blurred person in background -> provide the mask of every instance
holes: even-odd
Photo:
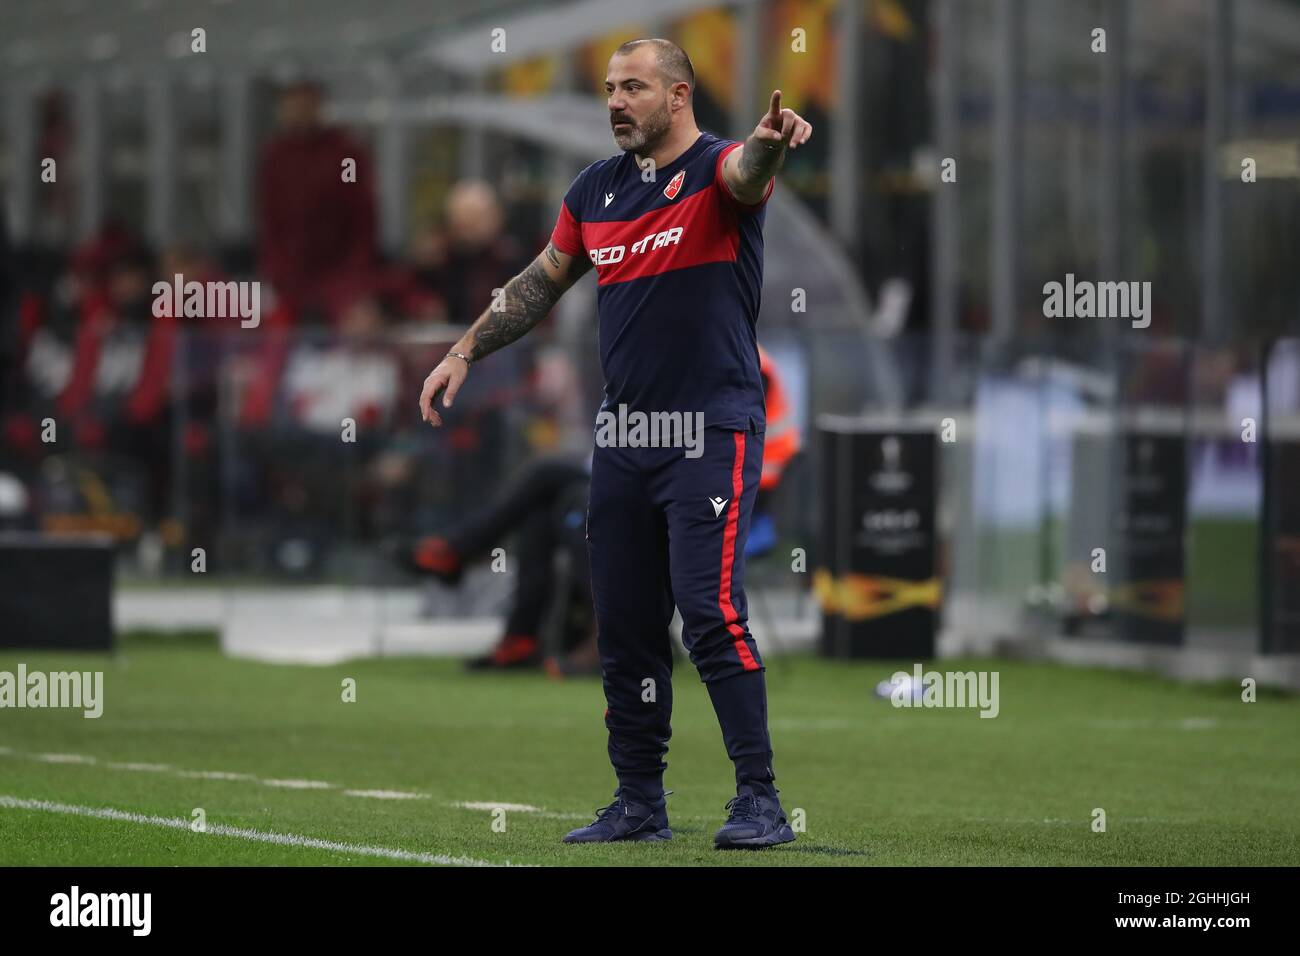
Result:
[[[388,317],[374,289],[361,283],[341,294],[337,308],[332,311],[330,333],[294,336],[275,389],[274,412],[251,440],[266,486],[275,489],[264,520],[277,544],[272,550],[280,570],[291,574],[316,573],[341,544],[329,532],[341,499],[348,501],[356,533],[365,538],[372,533],[378,489],[368,475],[387,443],[387,428],[401,378],[399,355],[384,338]],[[339,442],[340,422],[352,422],[356,430],[346,442]],[[363,476],[355,480],[353,467]]]
[[[59,169],[65,169],[76,143],[74,128],[67,93],[54,88],[40,95],[38,109],[38,155],[53,160]],[[37,228],[40,239],[53,245],[65,245],[75,233],[76,197],[72,181],[65,177],[61,177],[52,182],[44,183],[37,194],[39,209]]]
[[[486,183],[472,180],[459,182],[450,190],[446,203],[440,267],[436,265],[425,274],[425,281],[441,291],[449,321],[464,325],[476,316],[483,302],[493,300],[493,290],[501,287],[502,277],[515,274],[527,264],[527,257],[519,243],[503,233],[504,213],[495,191]]]
[[[375,195],[370,160],[364,147],[344,131],[323,125],[321,118],[322,90],[316,82],[302,81],[285,88],[278,107],[278,133],[264,147],[257,175],[258,272],[270,282],[276,294],[287,301],[297,313],[337,310],[340,292],[354,287],[374,266],[376,239]],[[344,161],[355,160],[355,181],[345,181]]]
[[[258,244],[257,267],[260,278],[269,282],[275,296],[262,298],[265,312],[259,346],[259,371],[243,398],[239,414],[240,425],[253,430],[267,426],[274,406],[275,393],[291,349],[289,330],[301,322],[322,323],[337,322],[351,299],[372,280],[375,269],[377,224],[373,173],[368,153],[361,144],[345,132],[322,124],[322,89],[317,82],[304,80],[285,87],[278,104],[278,133],[264,146],[258,167],[256,189]],[[347,175],[351,160],[355,165],[355,179]]]
[[[76,343],[84,334],[91,314],[103,303],[102,288],[111,262],[128,252],[135,240],[111,220],[95,235],[80,244],[66,256],[30,256],[18,277],[17,323],[13,330],[12,381],[7,390],[7,413],[4,423],[5,450],[34,462],[41,456],[40,420],[57,411],[54,404],[70,384]],[[5,256],[5,265],[15,265]]]
[[[144,422],[154,408],[151,386],[133,370],[144,366],[140,351],[154,324],[152,292],[153,259],[136,238],[109,229],[99,238],[85,245],[75,257],[76,295],[79,316],[74,340],[71,370],[55,403],[59,416],[75,422],[78,441],[86,447],[103,447],[105,424],[134,408],[131,417]],[[165,349],[154,347],[154,355],[161,358]]]
[[[93,485],[103,490],[82,502],[86,509],[101,519],[117,513],[130,518],[118,528],[136,528],[165,516],[172,488],[171,397],[175,321],[169,314],[155,315],[152,288],[157,268],[153,257],[137,238],[112,225],[76,252],[72,274],[60,281],[76,310],[76,326],[71,341],[57,334],[43,335],[29,360],[28,375],[46,395],[62,434],[69,435],[86,479],[78,486],[83,490]],[[38,405],[34,415],[45,414]]]
[[[424,225],[415,232],[410,245],[407,261],[394,266],[386,272],[385,287],[394,310],[399,318],[423,323],[448,321],[446,294],[447,276],[447,240],[440,225],[431,222]]]
[[[559,600],[566,629],[560,640],[563,651],[577,655],[573,672],[600,673],[594,651],[588,559],[585,535],[585,515],[590,474],[588,463],[557,456],[545,456],[522,468],[488,506],[472,513],[446,533],[391,545],[393,556],[409,570],[430,575],[450,587],[459,585],[468,566],[485,559],[512,534],[517,538],[511,553],[516,580],[502,636],[489,654],[466,661],[469,670],[540,668],[543,661],[542,633],[548,614]],[[569,561],[568,588],[557,594],[557,554],[566,553]],[[575,664],[585,650],[582,666]]]
[[[17,388],[17,371],[20,352],[21,336],[23,331],[21,321],[11,321],[10,317],[16,315],[19,299],[17,278],[14,272],[13,254],[9,244],[5,208],[0,204],[0,418],[9,410],[16,396]]]

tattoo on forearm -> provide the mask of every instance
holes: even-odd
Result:
[[[521,273],[509,281],[502,292],[502,311],[487,311],[475,324],[471,330],[473,341],[469,355],[476,361],[509,344],[526,334],[548,314],[563,292],[538,262],[534,261]]]
[[[549,241],[544,251],[549,262],[556,268],[560,268],[560,263],[557,251]]]
[[[784,145],[773,145],[752,136],[746,141],[739,158],[738,171],[743,181],[750,184],[765,183],[782,168],[785,152]]]

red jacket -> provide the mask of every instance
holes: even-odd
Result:
[[[369,159],[361,146],[341,130],[321,128],[304,133],[283,135],[271,141],[264,149],[258,172],[258,211],[259,273],[272,283],[277,293],[299,305],[330,304],[330,290],[341,282],[352,282],[371,267],[374,257],[376,226],[373,180]],[[343,182],[343,160],[350,158],[356,161],[356,182]]]

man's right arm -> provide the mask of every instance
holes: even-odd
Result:
[[[547,316],[557,301],[590,267],[590,261],[569,256],[549,244],[526,268],[507,283],[497,303],[487,309],[452,349],[468,355],[472,361],[477,361],[523,336]]]
[[[590,261],[561,252],[550,242],[545,248],[526,268],[507,283],[498,300],[483,313],[450,350],[467,357],[468,362],[449,353],[426,379],[420,400],[421,417],[435,426],[441,425],[441,418],[433,408],[433,399],[445,387],[444,407],[449,407],[466,376],[469,361],[478,361],[523,336],[547,316],[559,298],[591,267]]]

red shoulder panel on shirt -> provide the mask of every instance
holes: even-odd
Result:
[[[583,245],[580,226],[566,204],[563,203],[550,239],[551,244],[561,252],[572,257],[582,258],[586,255]]]

